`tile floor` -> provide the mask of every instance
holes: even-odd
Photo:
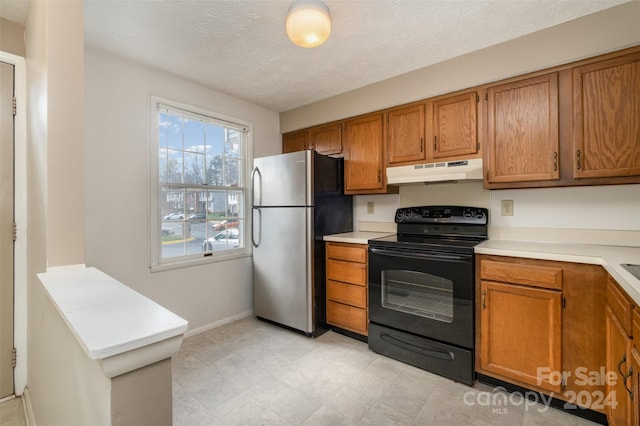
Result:
[[[247,318],[185,340],[173,362],[174,426],[219,425],[510,425],[590,425],[594,423],[541,404],[531,405],[509,394],[495,395],[500,393],[485,385],[466,386],[371,352],[364,343],[333,332],[326,333],[315,340],[252,318]],[[505,397],[509,399],[507,405],[498,405]],[[493,406],[486,402],[497,401]]]
[[[4,402],[0,403],[0,425],[5,426],[26,426],[26,423],[21,398],[18,397]]]

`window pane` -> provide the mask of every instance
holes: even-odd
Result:
[[[161,241],[162,241],[161,246],[162,258],[171,258],[184,256],[186,252],[186,242],[187,228],[185,222],[176,222],[164,223],[162,229],[163,233]],[[166,230],[167,235],[164,234]]]
[[[223,164],[222,155],[218,154],[218,155],[211,157],[207,157],[206,178],[206,183],[210,185],[223,186]]]
[[[240,160],[235,159],[231,158],[225,158],[224,165],[224,186],[241,186],[242,184],[240,177]]]
[[[159,171],[158,169],[159,175],[159,181],[160,183],[167,182],[167,165],[168,161],[167,160],[168,154],[166,149],[164,148],[160,148],[158,158],[159,156],[159,164],[158,162]]]
[[[170,126],[168,120],[167,114],[163,113],[159,113],[159,126],[158,130],[159,142],[159,147],[167,147],[168,141],[168,133]]]
[[[203,153],[205,152],[204,146],[205,142],[204,135],[204,125],[201,121],[197,120],[184,119],[183,123],[184,135],[184,146],[186,151],[198,152]]]
[[[167,120],[165,125],[167,130],[168,147],[183,150],[182,137],[182,128],[181,119],[176,116],[167,114],[166,116]]]
[[[225,147],[225,156],[235,158],[240,158],[241,154],[241,148],[242,134],[236,130],[228,129],[227,137]]]
[[[167,174],[166,172],[167,179],[166,183],[182,183],[183,163],[183,152],[171,149],[167,150]]]
[[[184,152],[184,183],[191,183],[200,184],[204,182],[204,161],[205,157],[203,154],[199,154],[188,152]]]
[[[218,125],[211,124],[207,124],[205,127],[205,134],[206,144],[208,148],[207,154],[212,157],[218,155],[222,155],[224,147],[224,128]]]

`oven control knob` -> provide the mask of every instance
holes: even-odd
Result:
[[[484,213],[481,211],[479,210],[475,212],[475,217],[478,219],[482,219],[484,217]]]
[[[463,217],[466,218],[472,218],[473,216],[473,212],[471,210],[467,209],[466,208],[463,212]]]

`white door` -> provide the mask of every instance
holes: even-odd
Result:
[[[13,356],[14,304],[14,226],[14,124],[13,106],[14,92],[14,66],[0,61],[0,398],[14,394]]]

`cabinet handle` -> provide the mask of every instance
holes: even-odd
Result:
[[[483,290],[481,294],[481,303],[483,311],[485,308],[486,310],[486,290]]]
[[[554,160],[554,171],[557,171],[558,169],[558,152],[554,152],[553,158]]]
[[[633,401],[633,390],[630,390],[627,386],[627,380],[631,377],[633,376],[633,367],[630,367],[629,370],[628,374],[623,377],[623,382],[625,389],[626,390],[631,401]]]
[[[434,136],[434,142],[433,147],[434,151],[437,151],[437,136]]]
[[[381,183],[381,172],[382,171],[378,170],[378,182]]]
[[[576,166],[579,171],[581,168],[581,152],[582,151],[578,150],[576,152],[576,159],[577,163]]]
[[[422,154],[423,150],[424,138],[421,138],[420,143],[420,151]]]
[[[623,381],[626,376],[622,371],[621,368],[622,364],[626,363],[626,353],[625,353],[619,363],[617,367],[618,372],[623,379]]]

